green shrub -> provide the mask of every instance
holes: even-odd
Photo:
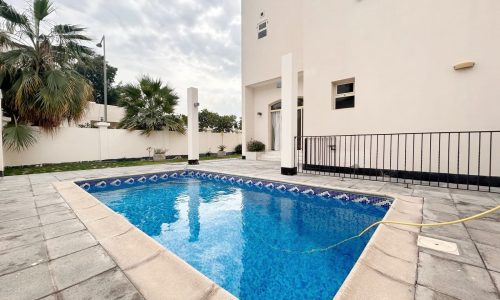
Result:
[[[242,154],[242,144],[240,144],[236,146],[234,150],[235,153],[238,154]]]
[[[252,140],[247,143],[247,150],[251,152],[261,152],[265,150],[265,146],[262,142],[254,140]]]

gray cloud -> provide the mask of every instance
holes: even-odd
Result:
[[[108,62],[118,68],[117,80],[124,82],[132,82],[143,73],[161,78],[175,88],[181,99],[178,111],[185,112],[185,99],[187,87],[194,86],[199,88],[201,106],[222,113],[240,114],[240,1],[233,0],[80,0],[55,0],[56,13],[51,22],[60,23],[80,24],[86,27],[89,35],[98,40],[102,34],[106,34]],[[25,0],[8,1],[19,9],[26,7]]]

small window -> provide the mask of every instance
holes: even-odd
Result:
[[[258,24],[258,39],[259,39],[263,38],[267,36],[267,21],[265,21],[263,22]]]
[[[355,105],[355,84],[354,79],[349,79],[333,82],[332,85],[333,97],[332,104],[332,108],[335,109],[353,108]]]

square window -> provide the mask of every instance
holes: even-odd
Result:
[[[337,87],[337,94],[341,94],[354,92],[354,83],[348,83],[346,84],[338,84]]]
[[[355,105],[355,83],[354,78],[350,78],[352,79],[348,79],[337,81],[332,83],[332,109],[338,109],[353,108]]]
[[[267,30],[261,30],[263,31],[259,31],[258,34],[258,39],[259,39],[263,38],[267,36]]]
[[[258,33],[258,39],[259,39],[263,38],[267,36],[267,21],[263,21],[257,25]]]

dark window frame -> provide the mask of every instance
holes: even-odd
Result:
[[[257,35],[258,39],[263,39],[261,38],[267,37],[268,21],[266,20],[257,24]]]
[[[335,110],[342,109],[355,108],[356,104],[355,98],[355,78],[351,78],[342,80],[332,82],[332,109]]]

